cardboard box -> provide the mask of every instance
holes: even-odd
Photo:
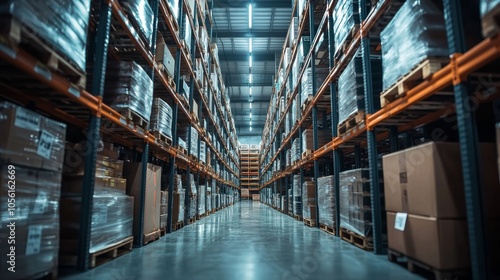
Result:
[[[260,201],[260,194],[252,194],[252,200],[255,201]]]
[[[174,77],[175,60],[170,51],[163,38],[164,37],[158,36],[158,41],[156,47],[156,55],[155,57],[157,62],[161,63],[163,65],[164,69],[168,74],[170,77]]]
[[[0,157],[6,161],[20,166],[24,166],[60,172],[62,170],[64,158],[64,143],[66,131],[66,126],[61,123],[53,121],[27,109],[5,102],[0,104],[0,129],[4,136],[0,138]]]
[[[467,233],[467,222],[463,219],[439,219],[432,217],[427,217],[409,214],[403,231],[395,229],[396,212],[387,212],[389,248],[437,269],[442,270],[451,270],[468,269],[470,266],[469,243]]]
[[[442,218],[465,218],[466,216],[462,169],[459,143],[442,143],[430,142],[402,151],[384,156],[383,161],[385,189],[386,210],[394,212],[405,212],[418,215]],[[499,197],[500,191],[498,179],[498,172],[495,161],[491,155],[495,153],[495,148],[493,144],[481,144],[482,174],[485,180],[485,204],[488,213],[500,213],[500,204],[493,201],[493,197]]]
[[[134,197],[134,236],[138,237],[141,234],[148,234],[160,228],[160,201],[161,197],[160,193],[161,181],[161,167],[147,163],[146,185],[144,205],[144,215],[143,219],[144,223],[142,232],[139,227],[139,222],[141,218],[139,214],[141,187],[142,167],[143,167],[142,163],[124,163],[124,173],[127,178],[127,194]]]

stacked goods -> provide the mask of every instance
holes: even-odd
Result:
[[[174,192],[178,192],[178,191],[182,190],[183,186],[182,183],[183,179],[182,181],[182,175],[178,174],[175,174],[174,179],[174,187],[173,185]]]
[[[119,111],[128,110],[134,112],[147,122],[149,122],[151,111],[153,95],[153,82],[141,66],[134,62],[116,62],[112,63],[108,63],[108,67],[107,71],[104,101],[106,104]]]
[[[444,143],[430,142],[415,147],[384,156],[383,161],[383,170],[385,186],[385,201],[387,213],[387,222],[389,249],[425,264],[436,270],[461,270],[470,268],[470,260],[468,243],[468,234],[465,196],[460,151],[460,145],[456,143]],[[498,179],[498,173],[494,158],[495,144],[481,144],[478,149],[482,159],[481,166],[484,184],[482,188],[483,197],[482,206],[486,230],[485,241],[492,248],[498,248],[499,244],[498,235],[500,212],[500,205],[497,200],[500,195],[500,189]]]
[[[160,228],[165,228],[167,227],[168,207],[168,191],[161,191],[160,194],[161,198],[160,203]]]
[[[293,178],[293,200],[292,198],[294,213],[297,215],[302,215],[302,197],[301,192],[300,175],[294,175]]]
[[[320,216],[319,217],[319,223],[332,228],[336,228],[335,199],[334,180],[334,176],[318,177],[318,204]]]
[[[1,247],[5,249],[6,258],[0,264],[0,279],[30,279],[39,277],[57,270],[59,245],[59,201],[61,185],[61,172],[63,167],[64,153],[64,141],[66,133],[65,125],[51,120],[26,109],[5,102],[0,104],[0,130],[3,134],[0,138],[0,182],[2,186],[0,190],[0,217],[1,223],[0,227]],[[15,244],[11,244],[12,237],[7,242],[7,237],[15,235]],[[11,225],[15,217],[15,227]]]
[[[302,151],[313,150],[314,150],[313,139],[313,130],[311,129],[305,129],[302,134]],[[317,130],[318,136],[318,147],[321,147],[325,145],[332,140],[331,133],[329,130]]]
[[[67,59],[81,71],[85,72],[87,34],[90,10],[90,0],[60,1],[53,0],[36,2],[34,1],[25,1],[7,0],[0,4],[0,9],[2,14],[8,13],[25,26],[32,30],[39,37]]]
[[[292,213],[293,207],[293,196],[291,190],[292,189],[288,189],[287,193],[288,197],[288,209],[289,213]]]
[[[383,77],[383,91],[392,86],[399,78],[406,74],[425,59],[431,57],[446,57],[449,55],[446,32],[442,13],[431,0],[408,0],[400,9],[388,25],[381,33]]]
[[[151,121],[150,128],[152,131],[156,131],[172,140],[172,110],[170,106],[166,102],[159,98],[154,98],[153,103],[151,115]]]
[[[310,37],[308,36],[302,36],[299,43],[297,54],[297,59],[299,63],[299,67],[302,68],[304,60],[306,58],[310,48]]]
[[[291,161],[292,165],[294,163],[301,158],[300,149],[300,143],[299,138],[295,138],[292,143],[291,154]]]
[[[286,165],[287,167],[291,166],[291,164],[292,150],[290,149],[289,148],[286,152]]]
[[[178,146],[186,150],[187,152],[187,145],[185,141],[180,137],[178,137]]]
[[[316,221],[316,194],[315,185],[313,179],[314,178],[307,178],[307,182],[305,177],[304,178],[304,183],[302,184],[303,216],[304,219],[308,219],[314,221]]]
[[[200,192],[198,196],[198,215],[202,215],[205,214],[206,210],[206,185],[200,185]]]
[[[193,126],[189,126],[183,127],[182,126],[178,128],[178,134],[184,139],[188,139],[185,141],[190,142],[185,146],[189,145],[189,149],[186,146],[186,150],[189,150],[189,153],[191,155],[197,158],[198,156],[198,132]],[[191,133],[191,141],[189,141],[189,130]]]
[[[173,210],[172,215],[172,223],[175,224],[184,221],[185,209],[184,207],[185,203],[185,193],[184,189],[180,188],[177,192],[174,192]]]
[[[168,73],[169,77],[174,78],[175,59],[169,49],[162,36],[158,34],[158,40],[156,46],[156,54],[155,58],[158,63],[162,66],[164,70]]]
[[[359,0],[349,0],[345,1],[338,1],[333,11],[334,25],[333,27],[334,31],[335,53],[338,53],[342,46],[348,38],[354,28],[360,24],[359,5]]]
[[[146,0],[120,0],[120,2],[129,16],[128,18],[132,20],[133,24],[137,27],[140,35],[145,42],[149,46],[152,41],[153,31],[154,14],[150,6]]]
[[[189,95],[190,89],[187,83],[187,79],[186,76],[182,76],[181,79],[181,84],[180,95],[185,98],[186,103],[189,99]]]
[[[244,198],[248,199],[250,196],[249,189],[241,189],[241,197]]]
[[[175,22],[178,22],[179,3],[179,0],[169,0],[167,1],[170,12],[174,17]]]
[[[206,142],[204,141],[200,141],[200,161],[204,164],[206,164]]]
[[[189,214],[188,218],[191,219],[192,219],[196,218],[197,202],[197,197],[190,197],[189,200],[190,200],[189,202],[190,204],[189,211],[188,215]]]
[[[182,33],[181,34],[181,38],[183,39],[183,43],[185,47],[186,47],[189,54],[191,53],[191,38],[192,34],[191,26],[188,13],[186,14],[183,19],[183,22],[184,28],[181,29]]]
[[[355,55],[339,78],[338,83],[338,99],[339,119],[339,123],[342,123],[357,113],[365,111],[364,83],[363,68],[363,62],[360,49],[358,50]],[[371,56],[370,63],[371,61],[373,93],[378,96],[381,89],[382,71],[380,57]],[[380,102],[379,98],[374,98],[375,102]],[[379,108],[379,104],[375,104],[376,109]]]
[[[306,102],[309,98],[313,96],[313,83],[311,67],[307,67],[302,77],[301,82],[301,100],[300,107],[302,107]]]
[[[364,237],[370,237],[372,233],[372,221],[370,189],[369,170],[367,169],[357,169],[346,171],[340,173],[340,203],[339,207],[340,211],[340,227]]]
[[[132,163],[126,162],[124,165],[124,173],[127,179],[127,194],[134,197],[134,235],[136,239],[141,235],[147,235],[160,229],[160,203],[161,197],[160,193],[161,181],[161,167],[148,163],[146,167],[147,171],[146,176],[146,181],[143,214],[143,227],[141,231],[139,221],[141,220],[140,211],[141,201],[140,203],[141,191],[141,187],[143,163]]]

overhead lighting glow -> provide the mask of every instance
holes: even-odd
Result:
[[[249,28],[252,28],[252,5],[250,2],[249,7],[248,17],[249,16],[248,20]]]
[[[250,121],[250,127],[252,125],[252,121]]]
[[[250,120],[252,118],[252,114],[251,111],[249,117],[250,115]]]
[[[249,94],[251,97],[252,93],[252,87],[249,87]]]
[[[253,49],[253,45],[252,38],[249,38],[249,53],[252,53]]]
[[[253,80],[252,74],[249,74],[249,83],[251,84]]]
[[[251,125],[249,130],[252,131],[252,128]]]
[[[252,109],[252,102],[250,102],[250,109]]]
[[[252,55],[250,55],[249,58],[249,66],[251,69],[252,65]]]

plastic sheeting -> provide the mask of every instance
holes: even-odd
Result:
[[[304,178],[304,182],[302,185],[302,195],[303,215],[302,215],[304,219],[308,219],[315,220],[316,218],[316,198],[315,187],[314,183],[313,178]]]
[[[81,70],[85,72],[87,34],[90,10],[90,0],[79,0],[69,1],[59,0],[31,1],[7,0],[0,4],[0,14],[6,13],[10,14],[32,30],[40,37],[54,48],[57,52],[62,54]]]
[[[357,51],[356,54],[340,76],[338,82],[338,96],[339,118],[339,124],[345,121],[350,117],[360,111],[365,111],[365,95],[364,88],[363,65],[361,51]],[[380,56],[371,56],[370,59],[371,63],[373,94],[377,95],[381,92],[382,73]],[[376,110],[380,107],[379,98],[374,98]]]
[[[154,15],[152,10],[150,6],[146,0],[120,0],[121,3],[125,10],[130,14],[130,18],[136,23],[140,33],[146,41],[149,46],[152,40],[153,32]]]
[[[302,187],[300,183],[300,175],[294,175],[293,178],[293,204],[294,214],[298,215],[302,215],[302,202],[301,187]]]
[[[318,197],[319,219],[319,223],[330,227],[335,228],[336,226],[335,194],[334,183],[334,177],[332,174],[331,176],[319,177],[318,180]]]
[[[443,15],[431,0],[407,0],[381,34],[383,73],[383,91],[391,86],[400,78],[428,57],[448,57],[449,53]]]
[[[200,185],[200,192],[198,195],[198,214],[201,215],[205,213],[206,211],[206,185]]]
[[[155,98],[153,101],[153,106],[152,108],[150,130],[154,131],[158,131],[162,134],[172,139],[172,109],[166,102],[159,98]]]
[[[372,232],[372,224],[371,201],[370,186],[369,169],[357,169],[346,171],[340,173],[340,222],[340,226],[362,236],[371,236]]]
[[[485,15],[496,7],[496,6],[500,5],[500,0],[481,0],[481,7],[480,5],[481,12],[481,16],[483,16]]]
[[[359,5],[358,0],[347,0],[345,1],[338,1],[333,11],[334,27],[335,52],[338,52],[340,48],[347,38],[351,31],[355,25],[360,24]]]
[[[141,116],[144,120],[148,121],[150,120],[153,97],[153,82],[141,66],[134,62],[115,62],[113,63],[108,63],[107,78],[105,88],[104,102],[115,109],[129,109]]]

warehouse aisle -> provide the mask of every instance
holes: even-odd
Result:
[[[135,249],[130,253],[85,273],[63,278],[64,279],[97,279],[120,280],[163,279],[218,279],[259,280],[266,279],[300,280],[312,279],[421,279],[403,268],[388,262],[386,256],[377,256],[359,249],[317,229],[309,228],[291,218],[276,211],[258,202],[243,201],[207,217],[140,249]]]

